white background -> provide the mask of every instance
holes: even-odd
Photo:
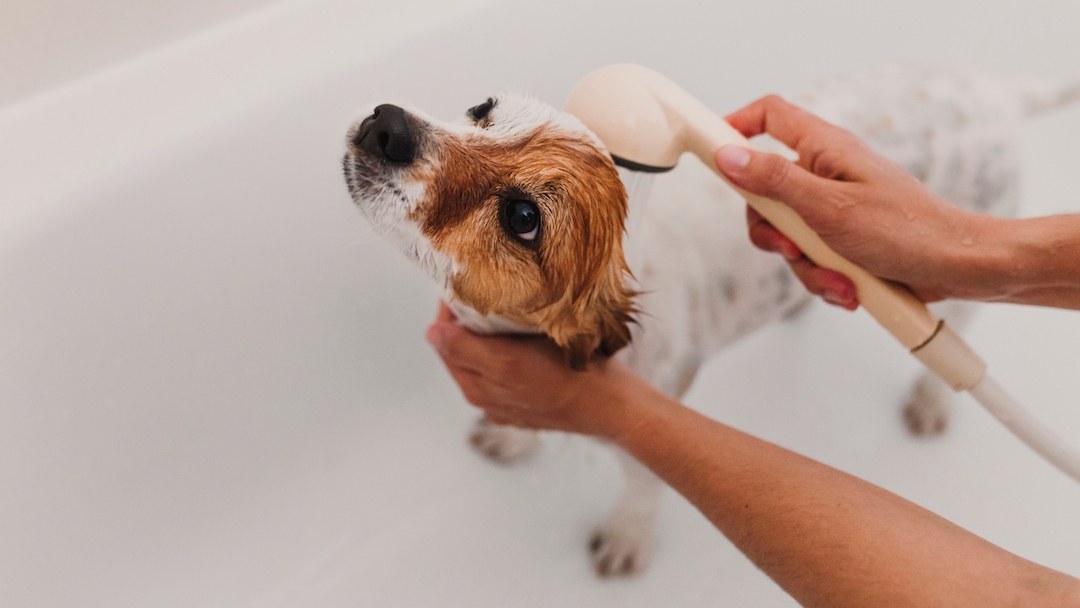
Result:
[[[832,74],[899,59],[972,67],[1000,76],[1080,74],[1080,4],[1061,2],[756,2],[752,3],[404,2],[391,5],[324,0],[272,5],[0,108],[0,604],[14,606],[767,606],[793,603],[676,494],[667,495],[653,568],[635,581],[598,581],[589,570],[584,543],[619,491],[618,468],[605,450],[582,438],[551,436],[540,455],[517,468],[496,467],[469,452],[463,437],[474,416],[421,338],[435,307],[430,283],[366,226],[348,199],[338,170],[344,130],[357,106],[376,101],[408,101],[448,119],[501,89],[524,90],[558,105],[579,76],[614,60],[644,63],[665,73],[719,111]],[[945,438],[918,441],[905,433],[898,412],[917,365],[861,312],[853,315],[818,304],[798,321],[770,326],[708,363],[687,401],[711,416],[884,486],[1025,557],[1080,576],[1080,488],[1032,454],[965,396]],[[1080,444],[1080,314],[997,304],[985,308],[969,335],[1000,381],[1075,446]],[[1080,210],[1080,107],[1038,118],[1024,131],[1025,215]]]

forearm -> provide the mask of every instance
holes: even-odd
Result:
[[[911,503],[873,485],[703,417],[657,391],[615,359],[596,360],[584,372],[571,371],[554,345],[536,338],[477,337],[455,323],[446,305],[427,334],[471,403],[483,408],[489,419],[497,423],[599,435],[616,442],[693,503],[758,566],[801,603],[810,606],[1080,606],[1080,581],[1014,556]]]
[[[1075,309],[1080,309],[1080,213],[1025,219],[1004,219],[982,216],[978,242],[973,245],[951,244],[955,255],[945,257],[963,275],[956,280],[966,293],[956,293],[958,297]]]
[[[606,424],[609,436],[646,465],[700,509],[747,556],[799,602],[809,606],[966,606],[1027,605],[1056,598],[1061,605],[1080,605],[1080,581],[1019,558],[885,490],[711,420],[659,394],[643,383],[636,385],[621,384],[610,397],[622,403],[611,411],[619,413]]]

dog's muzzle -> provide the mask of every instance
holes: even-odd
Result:
[[[375,108],[373,114],[362,121],[353,142],[357,149],[376,158],[380,158],[393,163],[408,164],[414,160],[417,148],[417,139],[415,131],[411,126],[404,109],[390,104],[382,104]]]

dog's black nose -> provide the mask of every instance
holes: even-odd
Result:
[[[388,104],[383,104],[376,107],[372,115],[362,122],[354,142],[357,148],[375,156],[380,156],[392,162],[407,163],[414,159],[416,151],[416,140],[414,131],[410,126],[403,108]]]

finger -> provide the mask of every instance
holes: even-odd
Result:
[[[444,362],[447,369],[461,390],[465,398],[469,403],[478,407],[485,408],[491,403],[489,394],[484,383],[483,377],[475,372]]]
[[[490,412],[485,409],[483,412],[483,419],[487,422],[498,425],[505,424],[501,421],[507,419],[496,411],[492,411]]]
[[[836,182],[816,176],[799,166],[778,155],[762,152],[736,145],[727,145],[718,150],[715,157],[716,165],[733,184],[751,193],[785,203],[810,223],[812,217],[816,217],[821,207],[831,204],[840,185]]]
[[[435,321],[435,323],[448,322],[456,321],[456,316],[444,301],[440,300],[439,303],[439,307]]]
[[[485,418],[490,422],[497,425],[508,426],[512,426],[517,428],[530,429],[536,428],[526,423],[525,421],[515,417],[510,416],[506,416],[498,412],[487,410],[485,410]]]
[[[426,338],[447,364],[466,369],[478,373],[482,373],[487,365],[497,354],[504,338],[477,336],[464,327],[454,323],[435,323],[427,329]]]
[[[456,317],[448,306],[444,301],[440,300],[436,318],[426,331],[425,336],[429,343],[433,345],[438,350],[437,340],[441,340],[442,334],[447,328],[443,326],[451,326],[455,325]]]
[[[850,310],[858,309],[859,303],[855,287],[851,280],[841,273],[818,266],[805,257],[789,263],[793,271],[809,292],[820,297],[828,303]]]
[[[819,177],[857,181],[864,177],[865,157],[874,155],[856,136],[777,96],[771,95],[757,101],[727,117],[734,127],[748,137],[766,132],[798,153],[797,164]]]
[[[777,230],[766,220],[751,207],[747,206],[747,221],[750,240],[757,247],[766,251],[779,253],[790,262],[798,259],[804,255],[797,245]]]
[[[767,133],[794,150],[801,152],[807,141],[832,139],[843,130],[776,95],[770,95],[757,100],[726,117],[729,124],[748,138]]]

